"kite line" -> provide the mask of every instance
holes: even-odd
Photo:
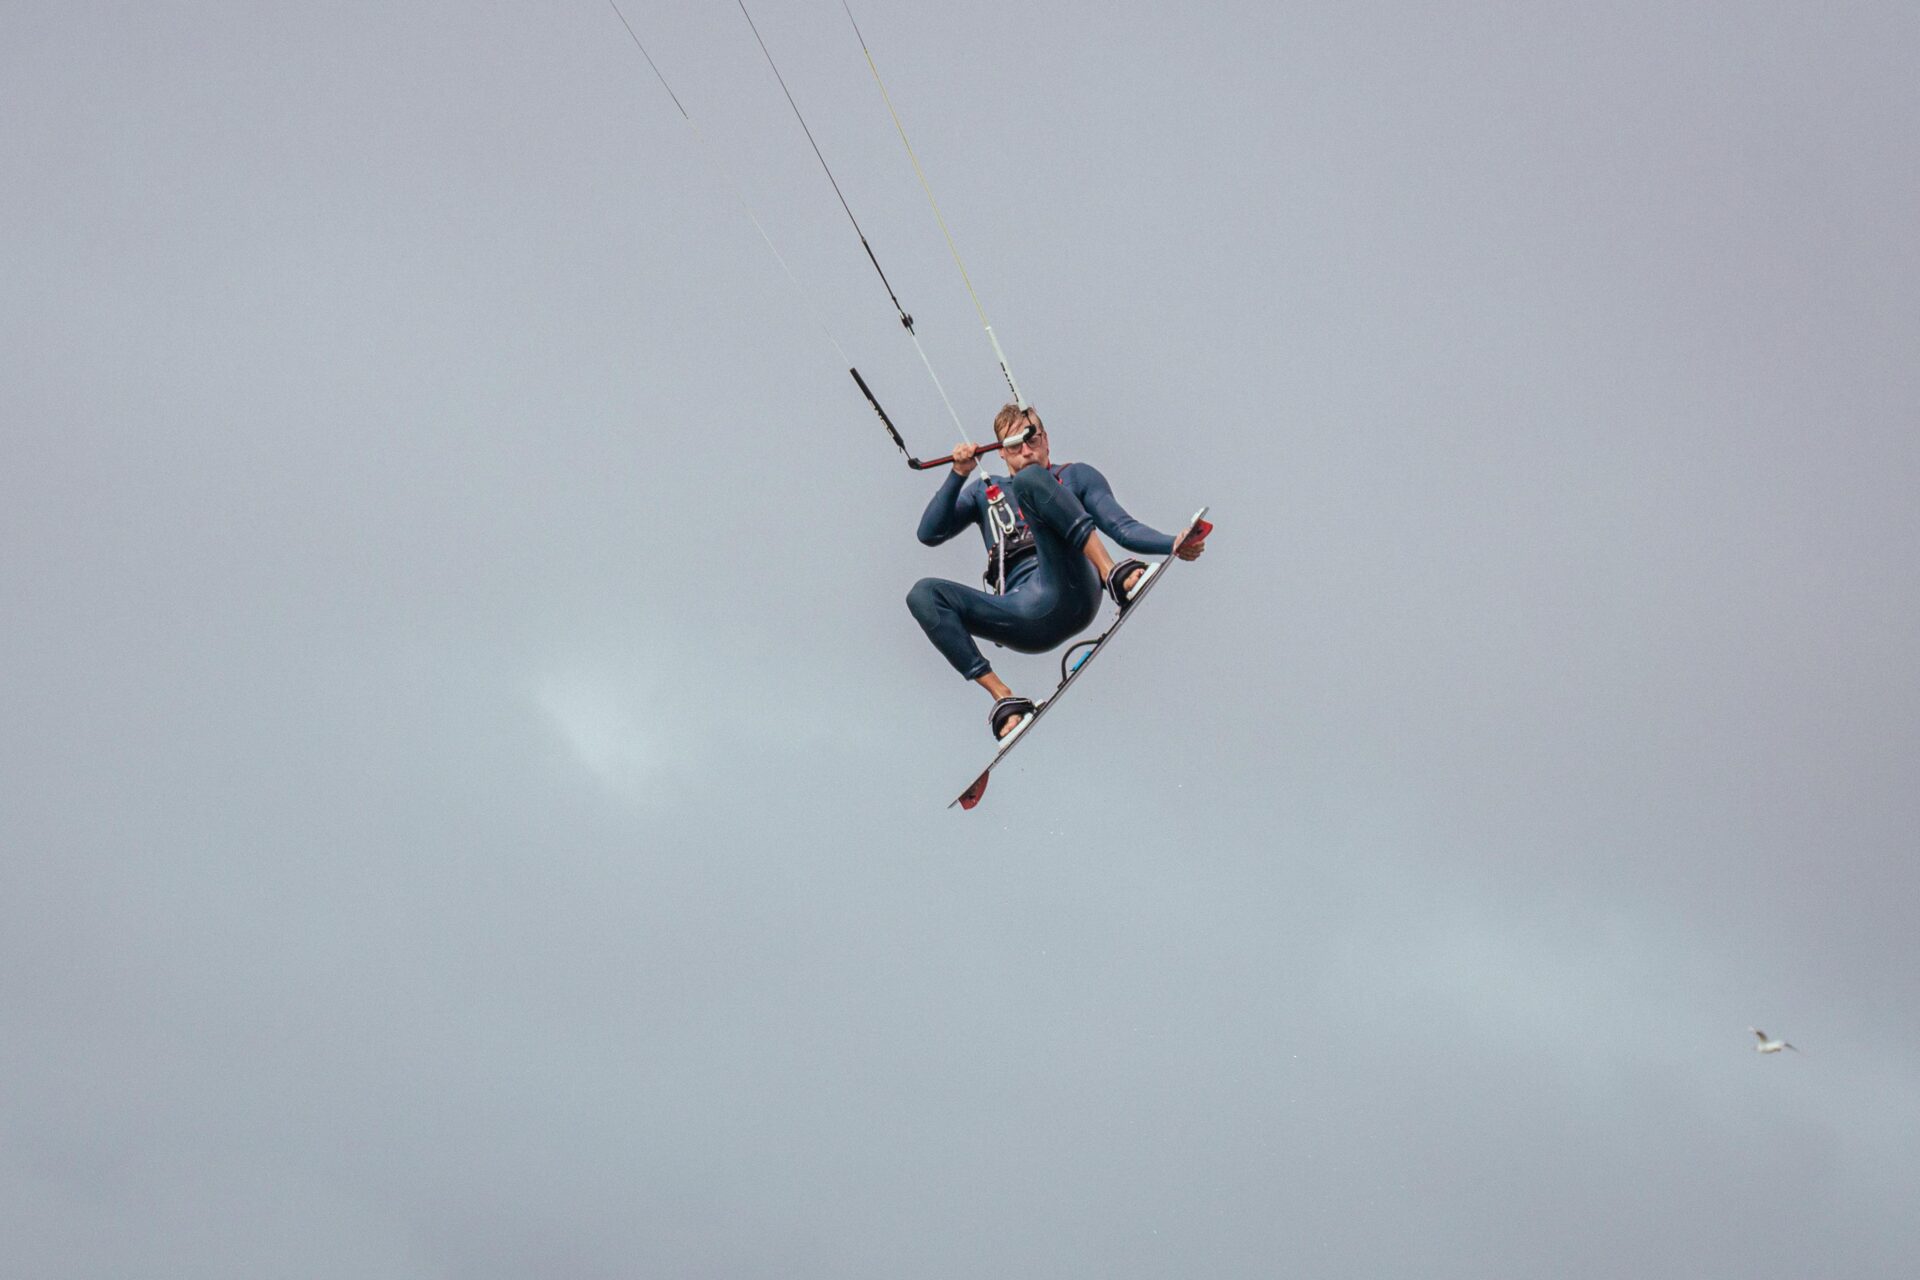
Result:
[[[1019,407],[1024,410],[1028,403],[1017,386],[1008,362],[960,255],[952,233],[940,210],[930,185],[905,130],[899,114],[878,70],[877,65],[852,13],[847,0],[842,0],[843,6],[908,155],[927,197],[988,337],[1001,371]]]
[[[963,439],[971,443],[971,439],[920,342],[911,316],[900,302],[821,151],[808,125],[743,0],[736,0],[738,5],[818,159],[858,236],[862,247],[883,283],[902,323]],[[868,398],[878,410],[878,404],[868,392]],[[862,391],[866,392],[865,383],[861,381]]]
[[[717,148],[710,143],[678,97],[615,0],[607,0],[635,46],[652,70],[701,147],[725,178],[738,204],[778,262],[827,339],[848,366],[852,363],[844,348],[832,332],[809,291],[802,285],[746,198],[743,186],[727,167]]]

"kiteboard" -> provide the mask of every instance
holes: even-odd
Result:
[[[993,758],[978,776],[949,806],[970,810],[978,804],[987,788],[992,772],[1033,729],[1044,714],[1053,707],[1084,670],[1104,649],[1130,617],[1137,613],[1143,600],[1162,579],[1178,556],[1170,554],[1137,587],[1125,609],[1121,611],[1111,624],[1068,669],[1052,694],[1037,704],[1035,711],[998,744]],[[1204,518],[1207,508],[1203,506],[1175,542],[1175,552],[1190,540],[1203,540],[1213,528]]]

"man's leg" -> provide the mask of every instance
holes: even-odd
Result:
[[[1093,566],[1101,581],[1104,585],[1116,563],[1111,556],[1097,532],[1089,535],[1082,550]],[[1129,575],[1123,589],[1130,592],[1146,570],[1142,567]]]
[[[906,597],[907,607],[931,641],[961,677],[977,681],[990,672],[990,664],[975,643],[969,621],[978,612],[978,603],[967,598],[986,594],[947,580],[925,578],[917,581]]]
[[[996,701],[1013,696],[1013,691],[992,671],[990,670],[976,678],[975,682],[981,685]]]
[[[921,579],[907,595],[908,607],[927,635],[958,673],[980,685],[997,701],[1014,696],[1013,691],[997,676],[974,640],[976,634],[1003,641],[1016,639],[1027,619],[1010,606],[1007,599],[942,579]],[[1016,719],[1001,726],[1003,738],[1019,726]]]
[[[1025,468],[1010,479],[1009,484],[1040,544],[1044,564],[1047,559],[1046,532],[1051,532],[1059,546],[1085,557],[1097,575],[1099,584],[1104,585],[1115,563],[1096,530],[1093,517],[1074,494],[1059,483],[1051,473],[1039,468]],[[1065,578],[1067,572],[1066,564],[1047,565]],[[1126,586],[1130,590],[1139,577],[1138,573],[1129,576]]]
[[[1015,697],[1010,688],[995,673],[990,670],[976,680],[995,700],[996,709],[1001,701]],[[997,737],[1004,739],[1010,736],[1034,713],[1028,713],[1016,716],[1010,714],[997,728]]]

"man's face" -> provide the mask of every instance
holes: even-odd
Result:
[[[1002,451],[1010,473],[1015,473],[1031,465],[1046,467],[1049,463],[1049,439],[1041,427],[1038,417],[1029,410],[1009,428],[1004,438],[1014,437],[1030,426],[1032,431],[1025,443],[1018,447],[1009,446]]]

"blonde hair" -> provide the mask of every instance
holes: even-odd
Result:
[[[999,410],[993,423],[993,431],[996,439],[1004,439],[1005,435],[1024,419],[1030,415],[1035,426],[1044,434],[1038,413],[1029,406],[1025,408],[1016,403],[1008,403]]]

